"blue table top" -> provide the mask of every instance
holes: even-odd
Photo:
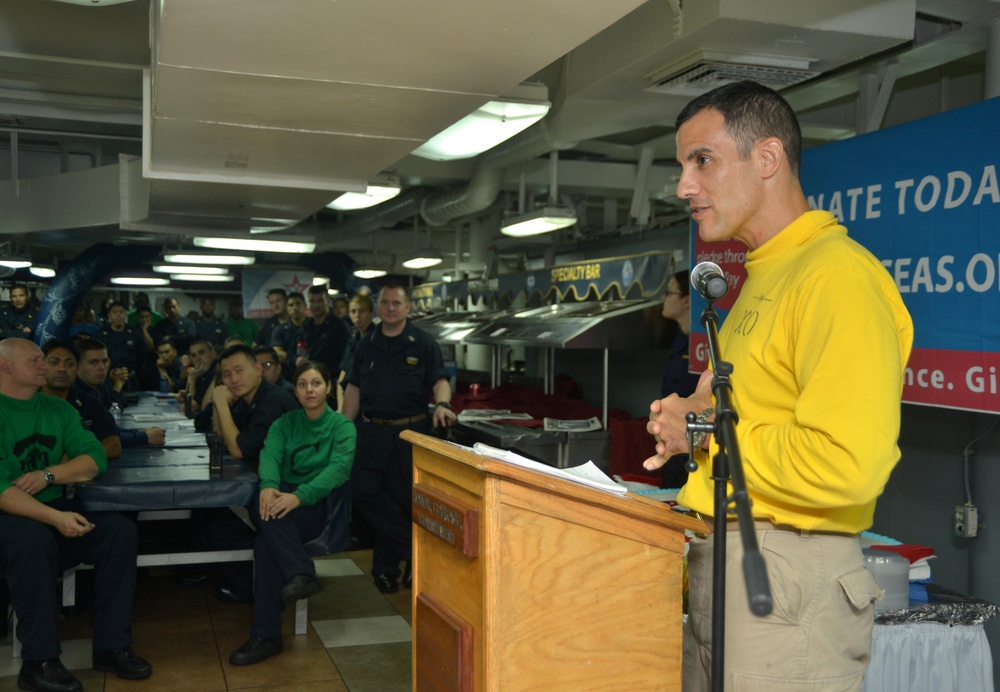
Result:
[[[87,511],[131,511],[173,509],[185,509],[249,505],[257,491],[259,479],[248,463],[230,458],[224,459],[221,473],[211,474],[209,468],[209,454],[207,446],[174,448],[146,446],[125,449],[119,459],[109,460],[107,471],[95,480],[78,486],[76,492],[83,509]]]

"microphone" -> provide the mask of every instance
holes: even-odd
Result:
[[[691,271],[690,278],[692,287],[708,302],[712,302],[722,298],[728,293],[729,285],[720,267],[712,262],[701,262]]]

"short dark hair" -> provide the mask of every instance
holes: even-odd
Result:
[[[226,348],[219,357],[220,364],[224,360],[235,356],[241,354],[245,356],[250,363],[257,363],[254,355],[252,349],[244,344],[237,344]]]
[[[268,297],[275,294],[280,295],[287,300],[288,295],[286,290],[282,288],[274,288],[268,291],[267,296]]]
[[[123,302],[119,301],[112,301],[107,305],[106,310],[109,312],[111,308],[120,307],[127,310],[127,306]]]
[[[328,287],[324,284],[322,285],[314,285],[310,286],[307,292],[310,294],[319,294],[328,295]]]
[[[77,348],[81,358],[87,352],[102,350],[107,350],[107,347],[105,343],[97,339],[88,337],[77,341]]]
[[[410,300],[410,296],[407,287],[399,283],[395,282],[390,282],[385,284],[381,287],[379,297],[387,290],[398,290],[402,291],[407,302],[411,301]]]
[[[293,298],[297,298],[301,300],[305,303],[306,301],[305,296],[300,292],[292,292],[287,294],[287,300],[291,300]]]
[[[690,275],[688,270],[679,270],[672,277],[677,283],[682,296],[690,296]]]
[[[214,352],[215,346],[211,341],[204,339],[197,339],[191,342],[189,347],[189,351],[196,345],[202,344],[208,347],[210,351]]]
[[[675,127],[679,130],[682,125],[703,110],[712,109],[717,111],[723,116],[726,130],[735,141],[740,158],[747,161],[754,144],[768,137],[776,137],[781,141],[793,175],[798,177],[801,163],[802,139],[800,126],[797,118],[789,103],[774,90],[753,81],[746,80],[727,84],[699,96],[687,104],[677,117]]]
[[[322,363],[313,361],[305,361],[296,367],[292,379],[292,383],[295,384],[301,375],[309,370],[316,370],[321,376],[326,384],[330,384],[332,380],[330,372],[326,365]]]
[[[280,362],[279,361],[279,357],[277,351],[273,347],[269,346],[260,346],[253,348],[253,356],[264,354],[266,355],[276,363]]]
[[[372,299],[370,295],[362,294],[359,293],[354,295],[349,302],[349,304],[357,304],[363,309],[370,312],[374,312],[374,307]]]
[[[141,312],[147,312],[152,314],[152,308],[147,304],[136,305],[135,312],[137,314]]]
[[[72,339],[51,339],[44,344],[41,349],[44,356],[48,356],[50,352],[58,348],[64,349],[70,352],[73,357],[78,361],[80,360],[80,352],[76,345]]]

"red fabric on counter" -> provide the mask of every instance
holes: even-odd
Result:
[[[653,437],[647,432],[646,427],[648,419],[621,420],[611,419],[610,424],[610,456],[609,475],[616,475],[635,474],[647,476],[658,472],[651,472],[642,467],[642,462],[655,453]]]

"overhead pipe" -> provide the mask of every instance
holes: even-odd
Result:
[[[499,193],[506,169],[511,165],[523,163],[555,150],[573,147],[574,143],[560,143],[553,137],[547,124],[551,118],[547,117],[509,140],[480,155],[468,183],[463,186],[428,196],[421,204],[421,215],[428,224],[438,226],[451,220],[483,211],[493,203]]]
[[[395,198],[353,214],[327,231],[340,237],[365,233],[384,227],[390,227],[418,213],[429,226],[441,226],[457,218],[485,211],[496,200],[507,168],[512,165],[526,162],[553,150],[571,148],[575,143],[558,142],[553,137],[547,122],[552,117],[550,116],[479,156],[469,181],[465,185],[442,192],[435,192],[433,188],[420,186],[406,189]]]

